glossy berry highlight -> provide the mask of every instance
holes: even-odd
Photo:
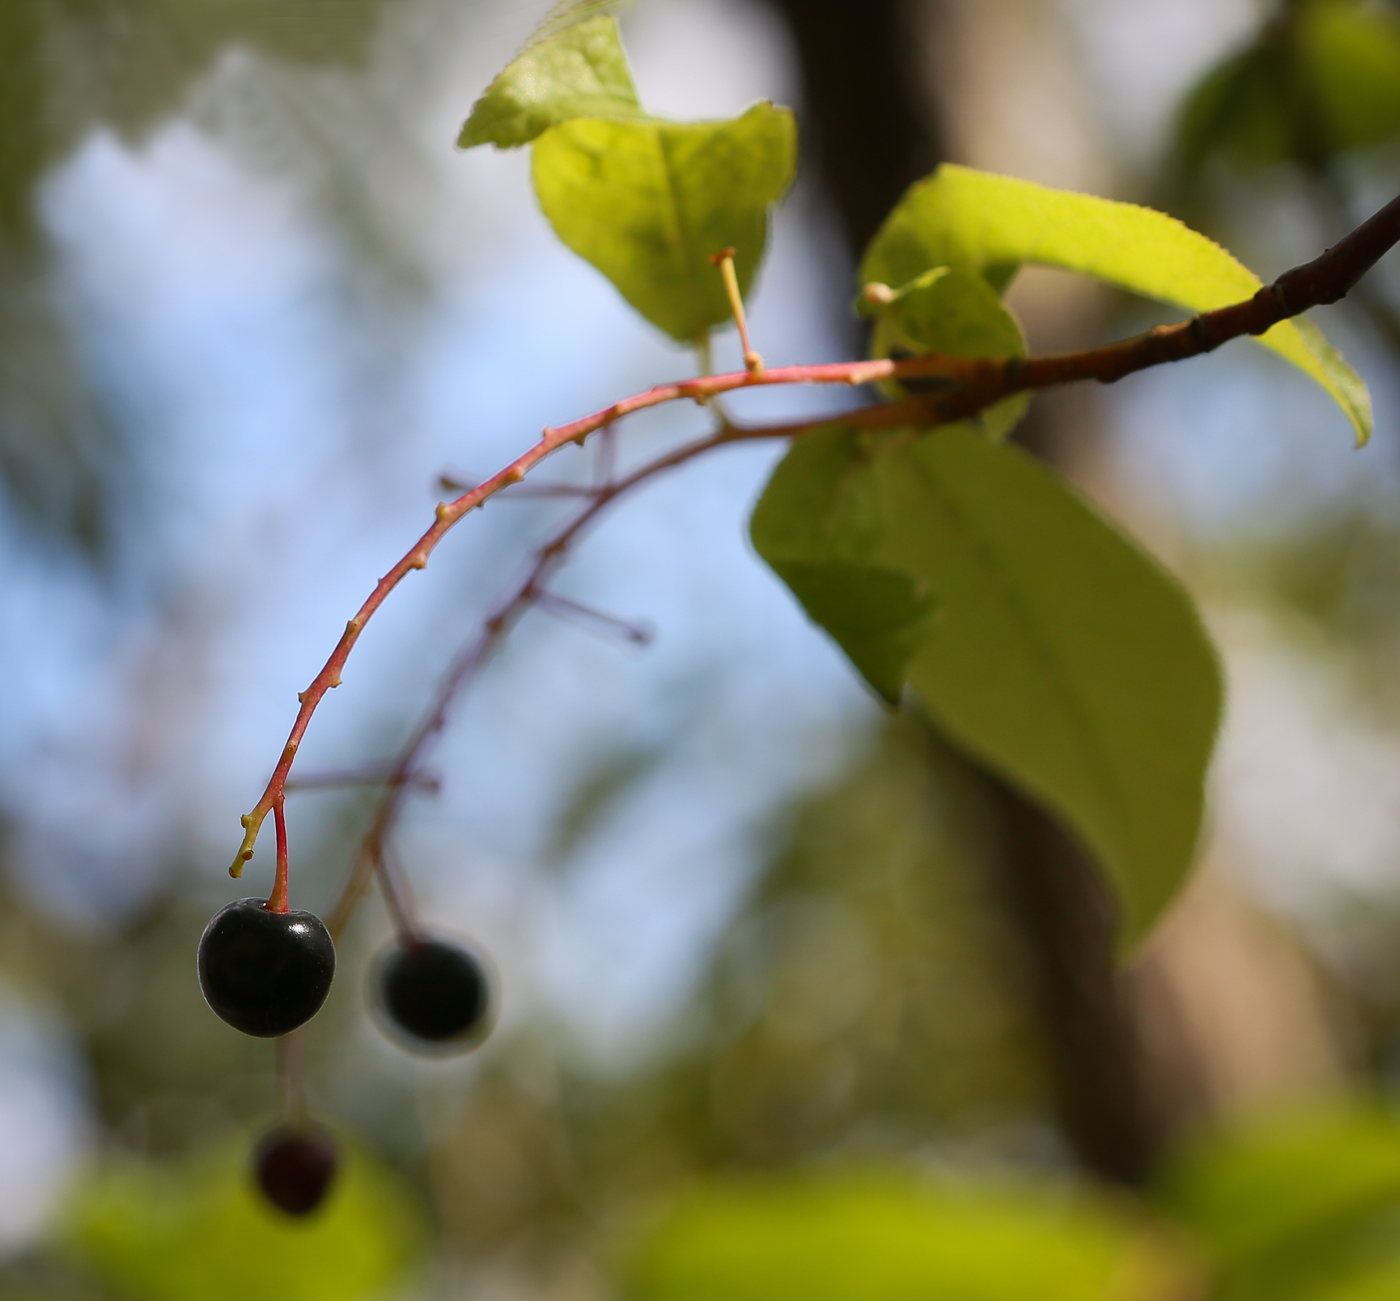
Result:
[[[199,943],[198,972],[203,995],[214,1012],[233,1027],[249,1035],[268,1038],[284,1035],[307,1021],[321,1007],[329,991],[335,968],[335,949],[329,933],[319,917],[306,911],[270,912],[260,899],[248,898],[228,904],[211,918]]]
[[[338,1167],[337,1145],[329,1132],[319,1127],[284,1127],[269,1131],[258,1144],[254,1157],[254,1174],[257,1185],[268,1201],[290,1216],[304,1216],[316,1209],[323,1201],[333,1183]]]
[[[400,940],[383,953],[376,965],[377,1005],[392,1034],[412,1049],[432,1053],[463,1051],[476,1046],[489,1034],[494,1016],[493,979],[485,961],[462,945],[445,940],[419,936]]]

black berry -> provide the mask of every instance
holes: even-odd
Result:
[[[323,1201],[336,1174],[338,1157],[337,1146],[329,1132],[318,1127],[279,1127],[264,1135],[255,1152],[254,1169],[257,1184],[269,1201],[289,1215],[300,1216],[311,1212]]]
[[[224,1021],[247,1034],[264,1037],[282,1036],[307,1021],[323,1004],[334,974],[335,954],[332,940],[320,918],[306,911],[269,912],[260,899],[250,898],[229,903],[209,920],[198,947],[198,974],[207,1003]]]
[[[377,964],[378,1001],[396,1036],[407,1041],[409,1046],[430,1052],[461,1051],[476,1046],[490,1031],[493,1008],[492,979],[484,961],[462,945],[443,940],[420,937],[400,940],[382,954]]]

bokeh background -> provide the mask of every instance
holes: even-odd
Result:
[[[1020,436],[1135,532],[1194,590],[1228,666],[1230,697],[1200,874],[1125,976],[1088,992],[1035,934],[1057,923],[1008,885],[996,834],[1001,797],[912,718],[887,716],[746,545],[745,518],[779,449],[730,448],[639,491],[576,550],[557,590],[656,632],[647,646],[532,612],[461,705],[431,760],[439,790],[412,797],[394,839],[425,914],[489,948],[501,970],[502,1021],[488,1045],[458,1062],[413,1061],[379,1035],[365,1011],[364,968],[390,926],[372,897],[346,939],[332,1001],[307,1034],[309,1096],[348,1148],[344,1181],[321,1221],[289,1227],[247,1191],[246,1148],[278,1106],[271,1048],[225,1028],[200,1000],[192,958],[203,920],[226,900],[270,885],[270,851],[235,885],[224,870],[305,687],[372,583],[420,532],[447,476],[492,473],[540,429],[694,368],[551,236],[528,190],[528,154],[452,148],[471,103],[543,14],[520,0],[3,0],[0,29],[0,1298],[610,1297],[620,1255],[679,1191],[712,1174],[889,1162],[968,1177],[1126,1180],[1105,1142],[1161,1148],[1207,1124],[1400,1088],[1400,266],[1390,255],[1357,298],[1318,317],[1373,386],[1378,434],[1362,452],[1320,392],[1247,344],[1098,390],[1043,396]],[[769,364],[838,360],[861,346],[849,309],[855,253],[905,185],[943,159],[1167,208],[1213,234],[1266,277],[1308,258],[1400,189],[1400,6],[1217,0],[639,0],[621,19],[644,103],[673,117],[729,116],[761,96],[796,106],[804,135],[803,177],[777,216],[750,320]],[[301,774],[375,768],[394,752],[449,661],[569,507],[501,499],[463,524],[376,617],[297,758]],[[342,887],[376,792],[355,786],[292,796],[293,906],[325,910]],[[1167,318],[1062,274],[1026,271],[1010,295],[1037,350],[1087,345]],[[628,465],[705,428],[699,409],[637,417],[618,445]],[[817,412],[825,396],[769,392],[735,398],[740,415]],[[1102,1090],[1133,1103],[1107,1138],[1083,1122]],[[592,451],[562,453],[544,475],[585,481]]]

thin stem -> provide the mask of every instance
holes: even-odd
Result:
[[[418,939],[422,931],[406,872],[397,854],[387,840],[381,839],[378,849],[377,874],[382,894],[401,942],[408,943]]]
[[[542,610],[572,621],[581,627],[605,635],[619,637],[635,645],[648,645],[655,639],[655,632],[650,626],[620,618],[582,603],[546,591],[538,594],[536,604]]]
[[[751,347],[747,326],[745,310],[737,279],[734,263],[735,248],[728,248],[711,255],[710,262],[719,268],[730,309],[739,333],[746,370],[753,377],[762,379],[764,367],[761,355]]]
[[[258,805],[241,819],[245,834],[229,873],[236,877],[252,855],[262,823],[283,794],[287,777],[312,715],[327,691],[340,683],[342,670],[364,626],[398,583],[412,570],[423,568],[442,537],[465,515],[504,488],[519,482],[533,467],[569,441],[582,445],[589,435],[631,413],[684,398],[704,403],[718,394],[750,386],[803,383],[838,383],[856,386],[887,379],[937,379],[945,382],[935,393],[842,415],[841,422],[860,427],[929,426],[964,418],[1012,394],[1083,380],[1111,383],[1135,371],[1200,355],[1236,337],[1261,334],[1279,322],[1315,306],[1338,301],[1400,238],[1400,201],[1398,197],[1312,262],[1290,270],[1249,299],[1103,347],[1056,355],[1021,358],[966,358],[940,355],[750,370],[659,385],[571,423],[543,431],[539,441],[499,472],[450,502],[438,504],[435,522],[379,582],[348,625],[325,665],[299,699],[301,708]],[[741,437],[789,437],[833,421],[830,416],[795,424],[725,430]],[[616,495],[615,489],[601,488],[580,519],[588,519]]]
[[[768,437],[767,432],[728,428],[674,450],[599,490],[598,496],[538,549],[523,580],[484,622],[477,636],[461,650],[441,679],[429,707],[404,744],[391,768],[400,778],[389,783],[365,835],[353,869],[340,896],[328,914],[327,927],[334,938],[339,939],[378,870],[383,883],[383,850],[389,830],[401,809],[403,795],[431,740],[444,729],[453,703],[475,679],[524,613],[546,595],[546,580],[562,562],[568,549],[611,503],[654,476],[722,446]],[[391,883],[386,889],[386,901],[394,887]]]
[[[276,838],[276,869],[273,890],[265,905],[267,911],[275,913],[286,913],[288,909],[288,887],[289,883],[287,834],[285,820],[285,800],[279,797],[275,802],[273,808]]]
[[[308,1111],[305,1084],[304,1043],[304,1027],[299,1027],[277,1039],[275,1048],[280,1107],[283,1124],[295,1128],[304,1124]]]
[[[388,767],[355,770],[336,770],[288,779],[284,784],[284,792],[289,793],[301,791],[328,790],[341,789],[354,786],[376,786],[392,784],[398,779]],[[422,774],[416,774],[410,779],[420,786],[435,790],[437,781]]]

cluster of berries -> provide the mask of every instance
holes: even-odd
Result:
[[[335,968],[335,946],[321,918],[307,911],[272,912],[263,899],[246,898],[227,904],[208,922],[198,948],[198,975],[206,1002],[226,1023],[249,1035],[269,1038],[284,1035],[303,1024],[320,1009],[329,991]],[[406,1048],[428,1055],[444,1055],[476,1047],[490,1031],[494,1006],[493,983],[484,960],[459,943],[424,935],[400,935],[372,964],[372,1002],[382,1026]],[[293,1216],[310,1213],[323,1200],[337,1169],[337,1152],[331,1135],[321,1127],[300,1124],[275,1128],[264,1137],[254,1159],[258,1185],[272,1203]]]

